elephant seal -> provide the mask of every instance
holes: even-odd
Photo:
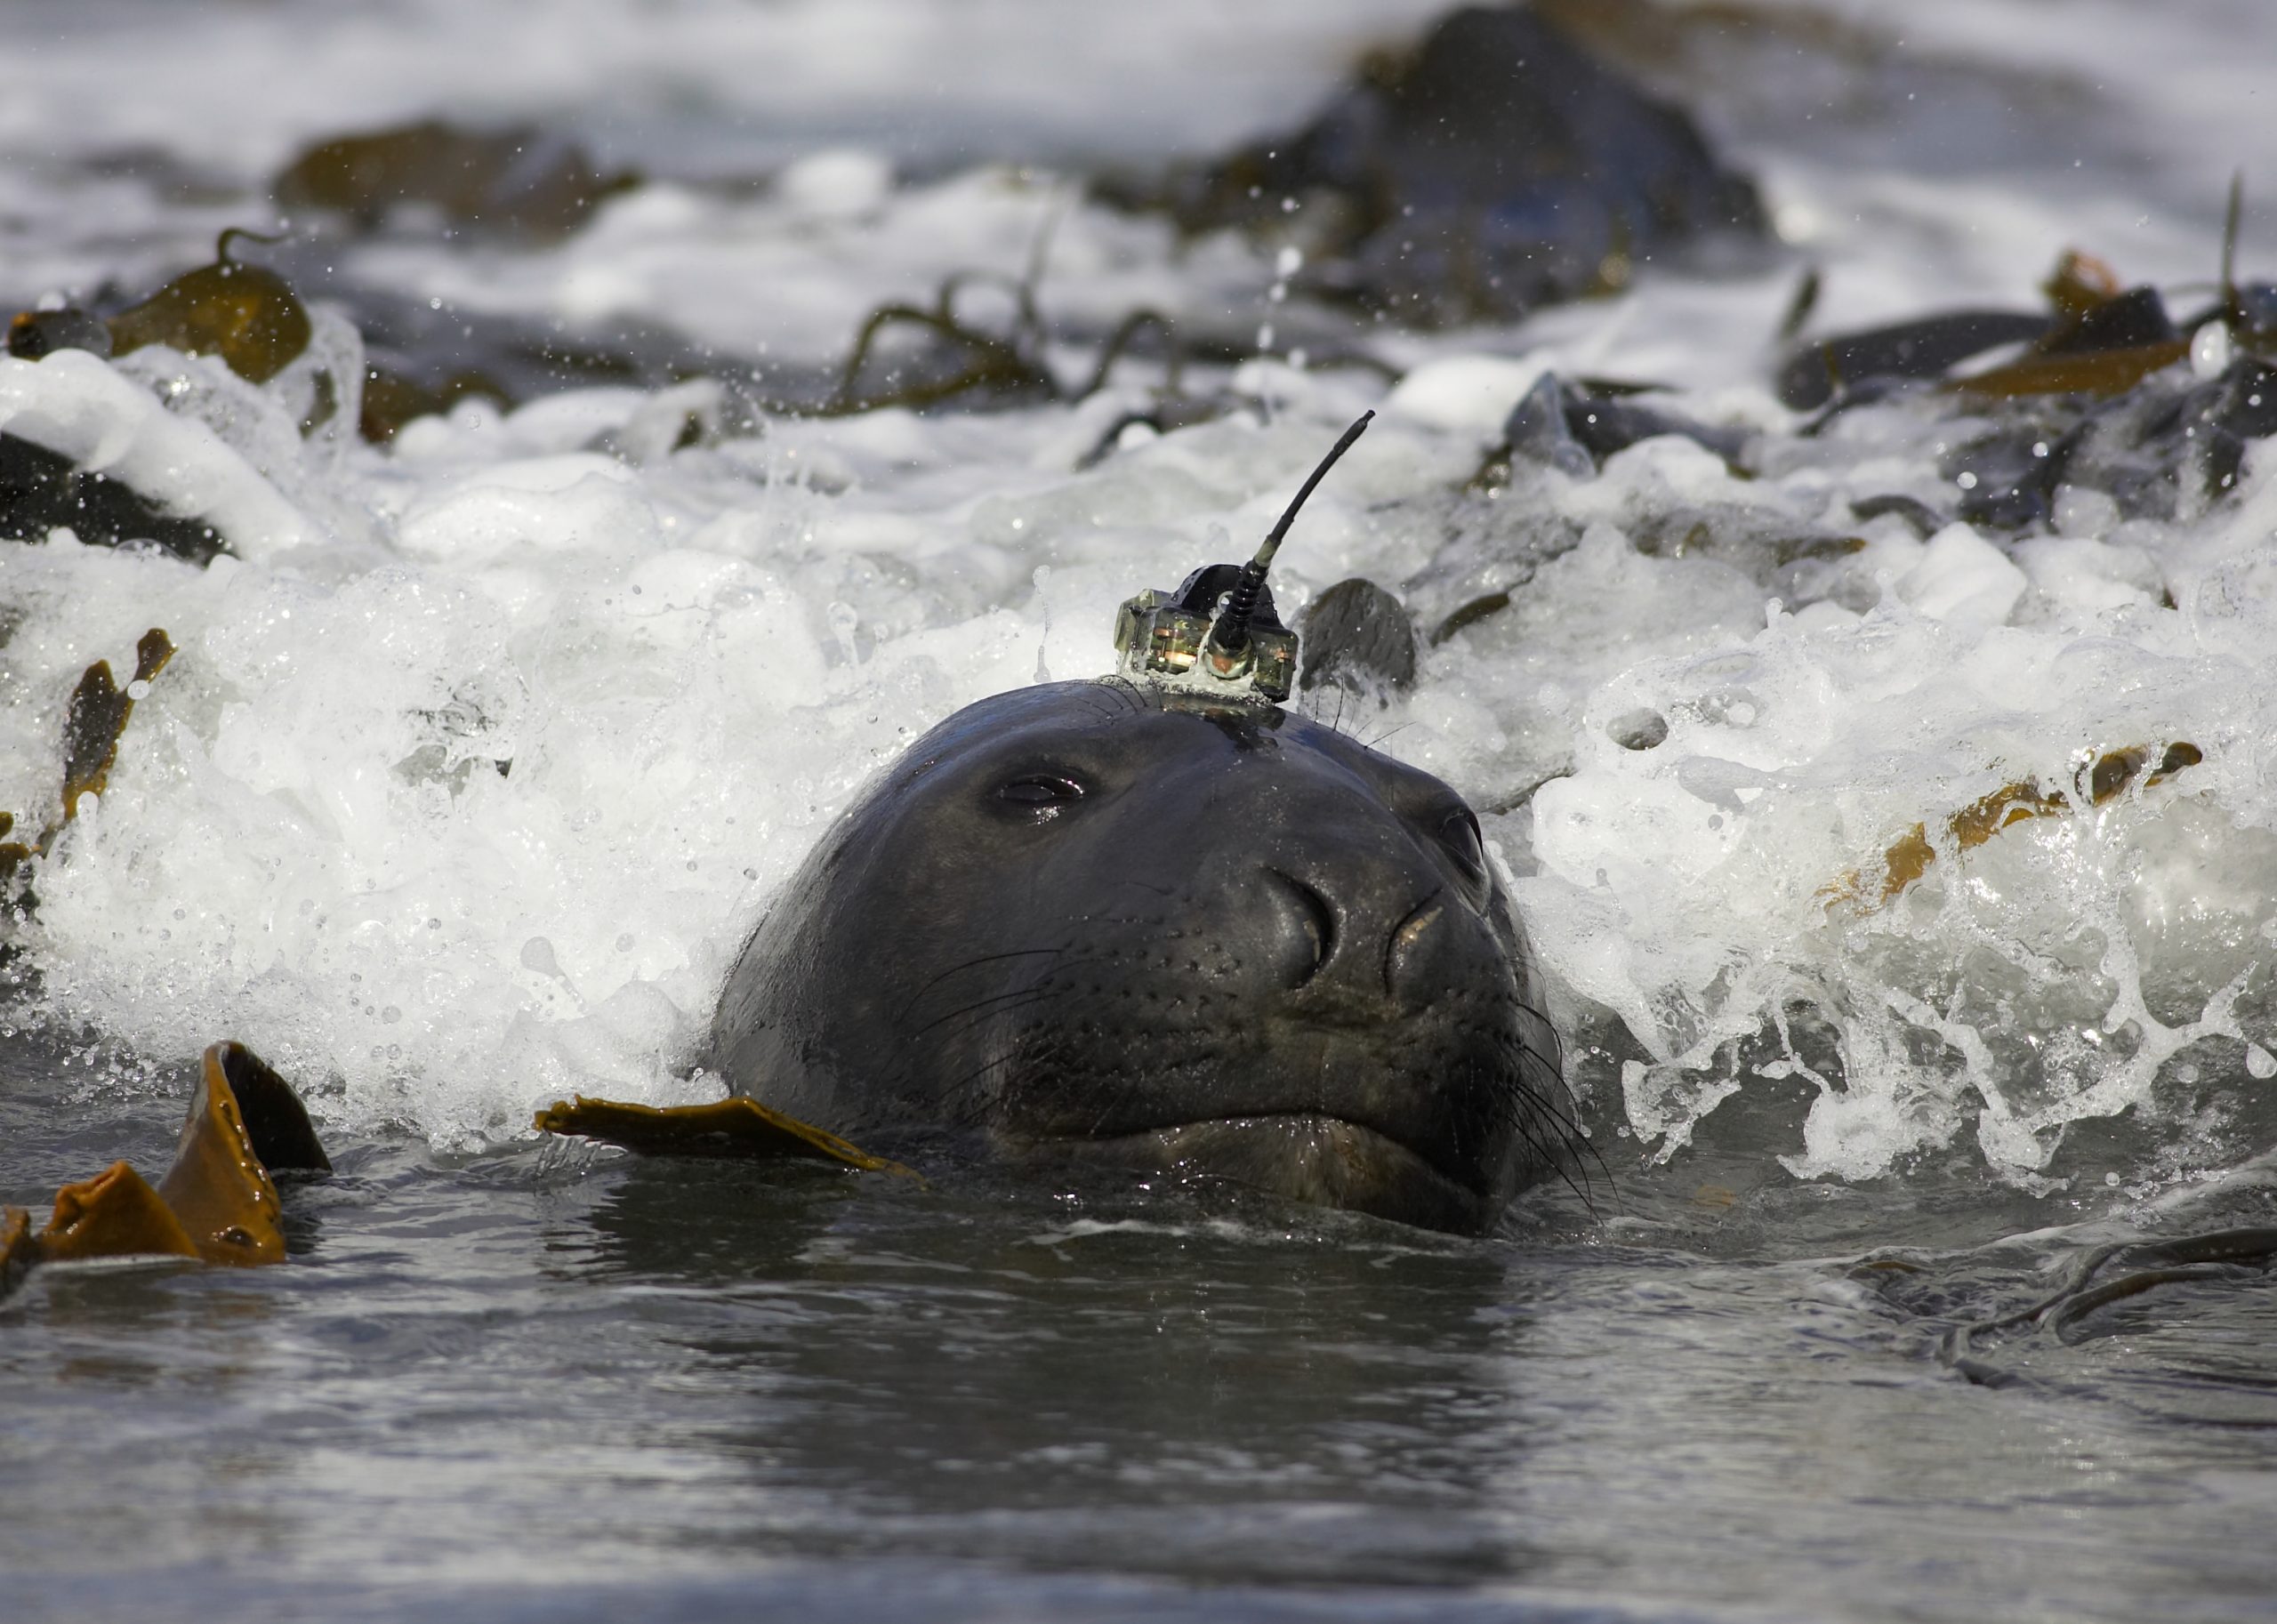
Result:
[[[874,783],[809,856],[743,949],[714,1015],[707,1063],[736,1092],[850,1139],[916,1127],[976,1132],[1014,1154],[1073,1150],[1445,1230],[1481,1231],[1524,1185],[1557,1167],[1572,1144],[1570,1107],[1532,953],[1483,850],[1474,814],[1448,785],[1302,716],[1269,706],[1214,704],[1113,677],[1038,686],[980,701],[932,728]]]

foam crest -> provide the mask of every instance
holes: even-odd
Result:
[[[2150,1102],[2161,1069],[2201,1043],[2233,1066],[2270,1014],[2265,959],[2277,853],[2259,784],[2270,711],[2252,647],[2277,636],[2271,604],[2231,584],[2237,560],[2175,575],[2176,596],[2219,606],[2215,615],[2144,615],[2109,600],[2096,580],[2044,576],[2040,624],[2000,624],[2024,584],[2012,564],[1959,527],[1935,540],[1863,619],[1781,614],[1743,643],[1640,662],[1597,686],[1582,704],[1571,776],[1545,785],[1533,803],[1535,874],[1518,888],[1538,944],[1571,988],[1615,1011],[1650,1053],[1622,1074],[1629,1123],[1665,1157],[1684,1146],[1700,1120],[1754,1078],[1805,1077],[1819,1089],[1787,1165],[1802,1176],[1871,1177],[1970,1128],[1992,1168],[2024,1178],[2047,1167],[2067,1124]],[[2106,752],[2144,748],[2152,762],[2175,740],[2195,744],[2206,760],[2155,784],[2149,771],[2097,806],[2090,770]],[[2065,798],[2061,811],[1971,837],[1955,816],[2019,784]],[[2256,470],[2238,524],[2268,501],[2268,470]],[[1929,854],[1908,864],[1908,837]]]

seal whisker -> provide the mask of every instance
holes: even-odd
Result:
[[[1018,1066],[1039,1068],[1053,1064],[1064,1054],[1064,1045],[1056,1035],[1034,1046],[1018,1046],[987,1057],[956,1078],[955,1088],[959,1092],[980,1082],[992,1072]],[[1012,1093],[1034,1079],[1027,1076],[1009,1075],[999,1080],[994,1089],[999,1096]]]
[[[1073,988],[1064,982],[1055,987],[1050,978],[1104,961],[1096,954],[1067,959],[1068,949],[1054,950],[1054,961],[1040,968],[1036,975],[973,1000],[911,1032],[913,1038],[956,1017],[1041,992],[1068,992]]]
[[[1531,1049],[1523,1049],[1517,1090],[1528,1110],[1520,1113],[1521,1130],[1534,1146],[1544,1151],[1549,1165],[1580,1198],[1594,1218],[1597,1210],[1587,1186],[1593,1182],[1582,1157],[1595,1162],[1609,1190],[1617,1190],[1617,1185],[1600,1151],[1583,1131],[1576,1116],[1553,1093],[1533,1087],[1525,1081],[1522,1065],[1526,1059],[1545,1065],[1541,1057]],[[1555,1146],[1544,1146],[1525,1122],[1528,1117],[1547,1122],[1557,1130]],[[1551,1071],[1560,1094],[1564,1093],[1562,1073]],[[1582,1182],[1577,1186],[1573,1176],[1577,1172]]]
[[[920,997],[951,977],[1011,959],[1066,953],[1069,950],[1066,945],[1004,951],[978,956],[963,961],[934,976],[916,990],[915,997]]]
[[[1071,988],[1046,986],[1018,988],[972,1001],[910,1033],[912,1039],[922,1037],[950,1022],[967,1017],[975,1017],[958,1030],[964,1031],[989,1015],[1002,1014],[1066,995]]]

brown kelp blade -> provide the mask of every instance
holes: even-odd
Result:
[[[2079,799],[2098,808],[2111,802],[2141,777],[2146,786],[2159,784],[2204,760],[2202,752],[2189,741],[2176,741],[2164,747],[2153,763],[2151,748],[2139,745],[2105,752],[2075,775],[2076,799],[2061,791],[2045,791],[2029,781],[2010,782],[1949,816],[1945,823],[1954,849],[1963,852],[1982,846],[2014,823],[2070,813]],[[1885,854],[1878,898],[1864,902],[1866,880],[1857,870],[1844,873],[1818,894],[1829,907],[1852,903],[1870,911],[1888,903],[1927,872],[1937,854],[1924,824],[1919,824],[1892,844]]]
[[[592,1138],[644,1154],[729,1158],[819,1160],[857,1169],[914,1178],[910,1169],[864,1152],[838,1138],[741,1096],[708,1105],[658,1107],[579,1097],[566,1104],[558,1103],[535,1113],[535,1126],[542,1131]]]
[[[0,1210],[0,1296],[36,1263],[156,1256],[248,1266],[279,1261],[286,1255],[273,1171],[330,1170],[298,1097],[260,1057],[240,1044],[221,1041],[208,1048],[172,1167],[154,1187],[124,1162],[59,1192],[52,1219],[35,1236],[21,1209]]]
[[[38,1242],[31,1232],[29,1210],[20,1207],[0,1207],[0,1299],[4,1299],[21,1281],[25,1274],[39,1261]]]
[[[231,1041],[211,1045],[203,1060],[204,1073],[208,1089],[226,1089],[236,1103],[238,1117],[254,1155],[270,1174],[284,1172],[328,1173],[333,1170],[302,1104],[293,1088],[249,1048]]]
[[[2182,360],[2189,353],[2189,340],[2178,339],[2084,353],[2032,355],[1990,371],[1953,380],[1949,387],[1960,393],[1982,397],[2008,398],[2059,394],[2080,394],[2108,398],[2124,393],[2157,371]]]
[[[151,628],[137,643],[137,670],[126,690],[119,687],[107,661],[97,661],[86,670],[68,704],[65,734],[64,815],[67,820],[76,816],[79,797],[91,793],[100,796],[107,785],[109,773],[115,763],[118,744],[133,710],[133,684],[149,684],[165,668],[176,650],[163,628]]]
[[[48,850],[66,823],[76,817],[82,797],[104,792],[121,739],[134,708],[134,683],[147,686],[168,665],[176,649],[163,628],[152,627],[138,640],[136,670],[126,688],[119,687],[108,661],[98,661],[87,668],[68,702],[63,739],[62,821],[45,827],[33,842],[5,839],[14,828],[14,814],[0,810],[0,881],[4,881],[20,864]]]
[[[256,384],[276,376],[305,350],[313,334],[308,313],[288,284],[273,270],[230,259],[233,238],[271,241],[233,228],[220,234],[213,262],[183,274],[134,307],[109,318],[112,353],[122,355],[151,343],[164,343],[189,355],[217,355],[237,374]]]
[[[254,1264],[281,1261],[285,1255],[280,1204],[271,1170],[330,1170],[298,1100],[272,1070],[242,1045],[224,1041],[208,1048],[173,1165],[156,1189],[189,1234],[200,1258],[208,1262]]]
[[[64,1186],[58,1194],[52,1220],[37,1240],[42,1262],[66,1262],[131,1256],[198,1257],[198,1248],[185,1226],[162,1196],[127,1163],[121,1161],[92,1178]]]

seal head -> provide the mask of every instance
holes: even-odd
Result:
[[[1570,1113],[1532,955],[1485,858],[1473,813],[1448,786],[1309,720],[1267,706],[1190,703],[1154,687],[1114,680],[1050,684],[988,698],[952,717],[916,743],[833,828],[744,948],[715,1015],[710,1060],[735,1089],[849,1138],[912,1125],[973,1130],[1015,1152],[1071,1149],[1440,1228],[1476,1231],[1565,1151]]]

